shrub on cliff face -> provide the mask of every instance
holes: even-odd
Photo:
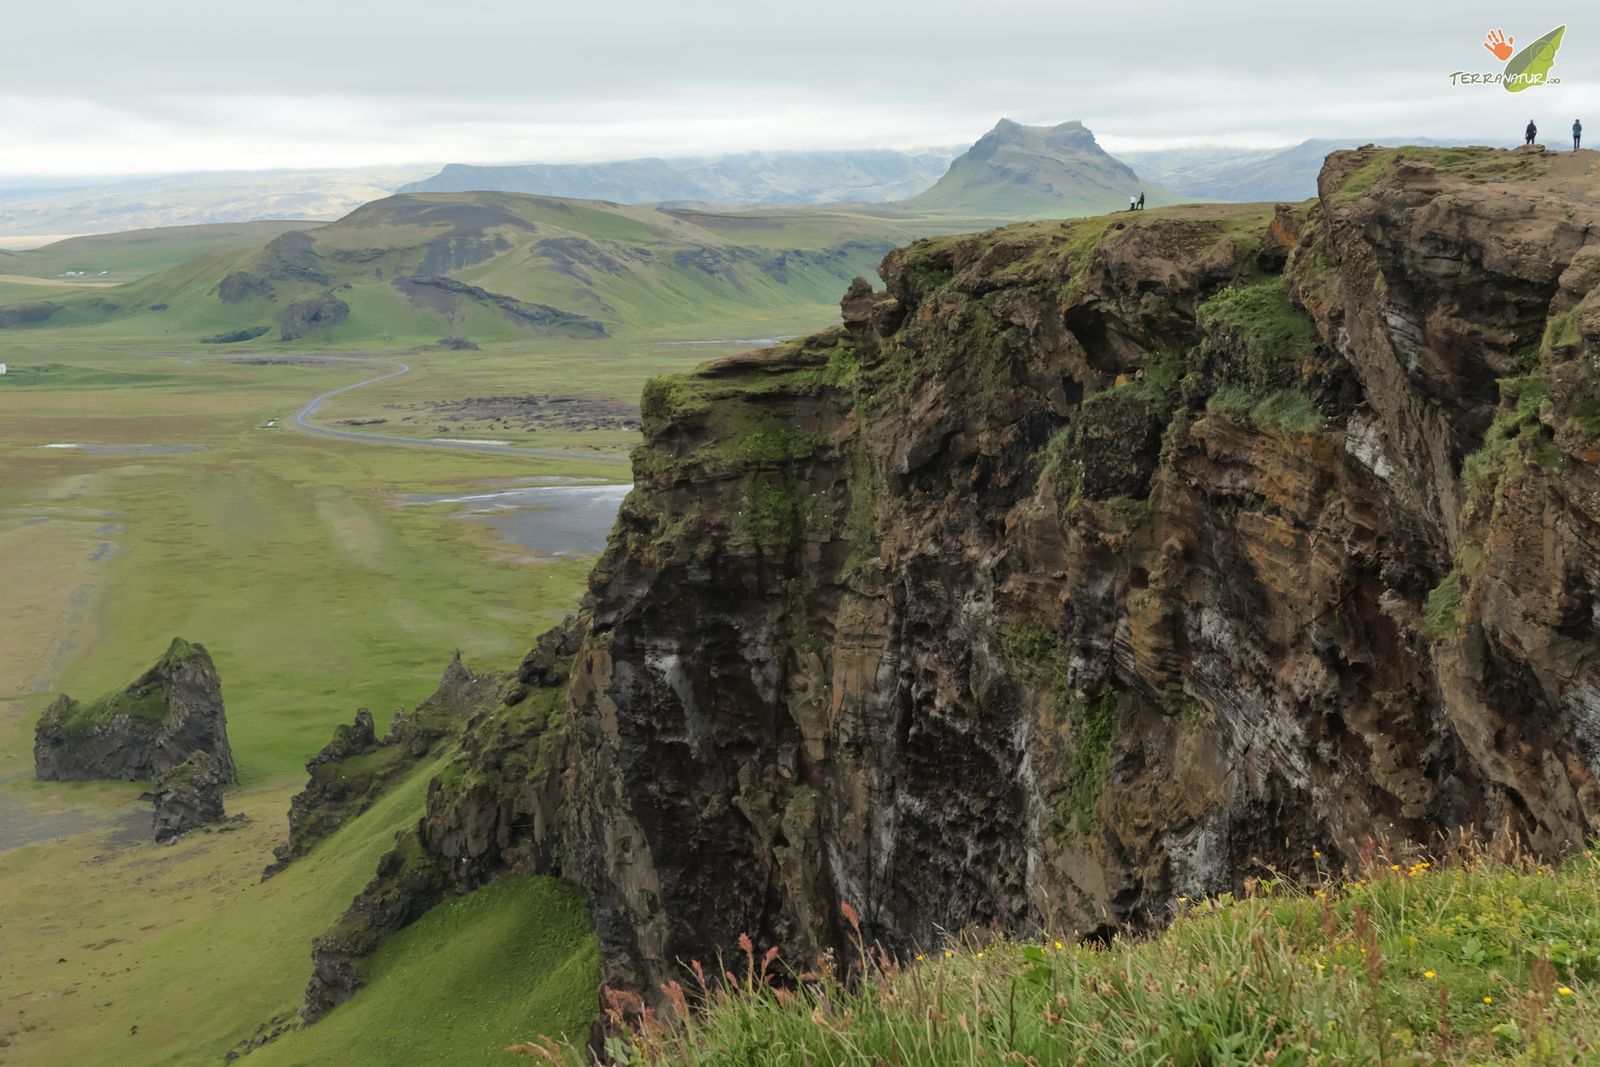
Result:
[[[1225,287],[1199,308],[1197,323],[1210,334],[1207,346],[1214,374],[1221,383],[1242,387],[1257,395],[1293,387],[1301,383],[1303,363],[1312,355],[1316,342],[1316,330],[1310,319],[1293,306],[1282,275],[1276,275],[1245,287]]]
[[[1592,852],[1556,870],[1521,860],[1495,864],[1475,855],[1448,869],[1369,855],[1360,871],[1333,871],[1313,852],[1322,875],[1313,885],[1291,888],[1275,877],[1249,881],[1243,898],[1172,899],[1173,926],[1149,941],[1114,940],[1107,946],[1072,946],[1049,936],[1021,941],[970,933],[902,960],[889,957],[857,935],[854,959],[792,966],[741,938],[743,952],[723,976],[706,976],[697,964],[687,990],[672,982],[663,990],[676,1018],[662,1019],[629,994],[608,993],[614,1062],[631,1064],[774,1065],[1126,1064],[1133,1065],[1586,1063],[1600,1056],[1600,857]],[[507,1050],[574,1066],[591,1062],[572,1044],[543,1039]]]

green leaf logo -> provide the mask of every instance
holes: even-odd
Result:
[[[1562,24],[1512,56],[1505,69],[1503,80],[1504,88],[1509,92],[1520,92],[1530,87],[1545,84],[1566,30]]]

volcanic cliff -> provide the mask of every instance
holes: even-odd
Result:
[[[360,984],[351,960],[450,888],[467,889],[506,869],[557,872],[589,888],[609,983],[652,994],[690,959],[732,955],[741,932],[800,965],[844,944],[840,900],[859,911],[866,934],[897,951],[971,924],[1098,934],[1159,924],[1176,894],[1225,891],[1267,868],[1293,873],[1350,858],[1370,843],[1404,852],[1472,829],[1508,830],[1544,855],[1576,848],[1600,822],[1600,170],[1593,158],[1482,150],[1365,150],[1333,154],[1312,203],[1274,208],[1210,206],[1019,226],[916,243],[883,261],[884,291],[852,286],[840,328],[649,385],[635,480],[580,617],[543,640],[518,677],[468,718],[461,758],[430,790],[428,813],[317,949],[310,1018]]]

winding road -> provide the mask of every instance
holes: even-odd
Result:
[[[486,453],[557,459],[577,459],[628,462],[629,456],[585,451],[532,448],[497,442],[415,438],[389,434],[367,433],[336,429],[312,422],[311,418],[325,401],[338,395],[410,373],[411,365],[399,361],[375,357],[331,356],[296,356],[295,360],[325,363],[348,363],[394,368],[384,373],[321,393],[310,400],[290,418],[291,428],[312,435],[359,443]]]

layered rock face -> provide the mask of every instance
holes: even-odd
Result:
[[[73,781],[103,779],[136,781],[157,778],[201,751],[215,758],[226,783],[235,783],[238,777],[229,746],[219,675],[205,647],[175,638],[162,658],[128,687],[86,705],[64,695],[47,708],[35,728],[36,777],[42,780]]]
[[[858,281],[844,298],[842,327],[648,386],[634,482],[580,615],[542,638],[517,675],[485,688],[459,718],[460,756],[430,786],[426,816],[381,861],[377,877],[316,945],[303,1015],[313,1020],[361,986],[361,958],[436,901],[510,871],[562,874],[589,889],[607,983],[652,995],[688,961],[736,957],[741,933],[798,967],[848,946],[839,903],[850,902],[869,937],[898,952],[972,925],[1093,937],[1162,924],[1176,895],[1231,891],[1252,875],[1336,867],[1370,848],[1408,854],[1468,833],[1508,833],[1546,857],[1579,847],[1600,825],[1600,172],[1589,158],[1483,150],[1356,151],[1330,156],[1317,201],[1292,207],[1209,206],[1016,227],[918,243],[884,260],[885,292]]]
[[[1576,847],[1600,825],[1600,177],[1591,161],[1528,152],[1363,150],[1331,156],[1315,203],[1275,211],[1221,206],[1020,227],[918,243],[884,261],[882,294],[859,282],[845,298],[843,328],[650,386],[633,492],[591,583],[590,627],[573,669],[560,872],[590,887],[609,982],[651,993],[688,959],[732,955],[741,932],[801,963],[843,943],[838,902],[851,902],[870,937],[902,949],[971,924],[1095,933],[1160,924],[1175,895],[1227,890],[1268,867],[1293,873],[1351,858],[1368,843],[1402,852],[1474,829],[1508,829],[1545,855]]]

